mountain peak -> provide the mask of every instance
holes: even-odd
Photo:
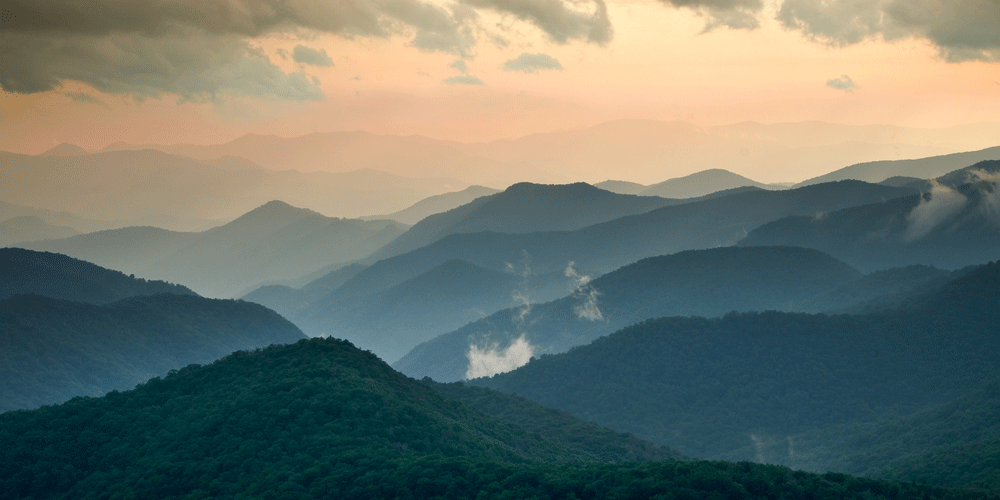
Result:
[[[39,156],[80,156],[89,154],[86,150],[76,145],[68,143],[62,143],[40,154]]]

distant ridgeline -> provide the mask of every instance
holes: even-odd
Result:
[[[300,330],[274,312],[256,304],[200,298],[184,286],[137,279],[62,255],[18,249],[0,249],[0,342],[0,412],[61,402],[78,395],[97,396],[114,389],[128,389],[147,379],[193,363],[206,363],[238,350],[294,342],[304,337]]]
[[[191,290],[183,286],[160,281],[148,281],[144,279],[131,277],[120,272],[103,268],[94,264],[56,253],[32,251],[19,248],[0,248],[0,299],[5,299],[17,294],[36,294],[54,298],[99,304],[111,302],[127,297],[165,293],[195,295]]]
[[[775,220],[752,231],[738,244],[748,246],[789,245],[819,249],[866,271],[910,264],[924,264],[947,268],[957,268],[1000,258],[1000,161],[984,161],[940,177],[929,184],[930,190],[921,194],[854,207],[814,216],[792,216]]]
[[[205,367],[190,366],[126,392],[113,392],[101,398],[77,398],[58,406],[0,414],[0,499],[101,498],[425,498],[462,499],[493,498],[577,498],[581,499],[668,498],[713,499],[719,498],[964,499],[992,498],[982,492],[858,478],[837,474],[820,475],[760,464],[667,460],[606,465],[624,460],[642,460],[644,453],[665,458],[671,453],[614,433],[599,433],[580,444],[560,425],[528,429],[479,412],[389,368],[374,356],[337,339],[310,339],[291,345],[237,353]],[[479,391],[477,397],[502,407],[512,400]],[[591,425],[564,420],[568,426]],[[600,449],[615,450],[605,457]]]
[[[798,466],[808,464],[816,470],[838,469],[837,460],[823,461],[815,457],[828,446],[847,446],[821,442],[813,435],[809,448],[794,445],[797,436],[831,426],[884,421],[943,404],[996,377],[1000,370],[1000,293],[1000,263],[992,263],[966,272],[960,277],[888,311],[855,316],[829,316],[773,312],[729,314],[717,319],[671,317],[646,321],[562,354],[544,355],[511,372],[471,381],[477,385],[520,394],[544,405],[566,410],[576,416],[642,437],[696,457],[774,460],[774,455],[764,455],[768,448],[786,450],[782,463]],[[945,477],[948,470],[920,475],[900,473],[891,477]],[[855,462],[849,470],[858,473],[869,471]],[[1000,473],[995,457],[987,470]],[[969,447],[969,453],[982,452],[981,443]],[[960,468],[963,460],[956,458],[948,463]],[[966,484],[953,479],[949,484]]]

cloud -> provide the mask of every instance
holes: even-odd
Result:
[[[891,41],[906,38],[926,39],[935,45],[944,59],[951,62],[974,60],[1000,62],[1000,4],[993,0],[784,0],[776,18],[787,28],[800,31],[817,41],[834,46],[844,46],[871,40]]]
[[[469,362],[465,376],[466,380],[482,377],[491,377],[496,374],[508,372],[518,368],[529,362],[535,350],[523,334],[505,349],[501,350],[495,345],[482,349],[474,344],[470,345],[466,355]]]
[[[444,83],[451,85],[486,85],[480,78],[470,75],[458,75],[460,76],[455,76],[445,79]]]
[[[825,85],[834,89],[841,90],[848,93],[852,92],[856,87],[856,85],[851,78],[847,75],[842,75],[841,77],[828,80]]]
[[[556,43],[566,43],[570,40],[577,39],[605,46],[612,39],[613,31],[604,0],[462,0],[464,4],[474,7],[490,9],[501,13],[505,13],[535,25],[548,35]]]
[[[721,26],[737,29],[755,29],[759,27],[759,15],[763,9],[763,0],[659,0],[664,4],[679,8],[687,8],[707,18],[705,29],[706,32]]]
[[[468,73],[467,63],[463,60],[459,59],[453,62],[450,67],[459,71],[463,73]]]
[[[504,70],[509,71],[519,71],[527,73],[533,73],[543,69],[551,69],[562,70],[563,68],[559,61],[548,55],[540,53],[535,54],[523,53],[516,58],[506,61],[503,66]]]
[[[294,49],[292,55],[293,60],[298,63],[323,67],[329,67],[334,65],[333,60],[329,57],[324,49],[315,49],[302,45],[297,45]]]
[[[905,241],[910,242],[921,238],[937,228],[952,220],[970,201],[961,193],[939,183],[935,180],[931,180],[931,191],[923,195],[918,205],[912,209],[908,215],[908,226],[904,237]]]
[[[0,67],[0,85],[6,90],[25,94],[54,90],[64,80],[84,82],[104,93],[130,94],[139,99],[158,97],[166,93],[176,94],[184,101],[204,102],[217,100],[224,95],[240,95],[279,98],[293,100],[322,100],[324,96],[315,83],[299,72],[287,74],[274,65],[263,52],[235,36],[206,36],[182,30],[178,33],[152,38],[136,34],[119,34],[112,37],[77,35],[52,35],[36,37],[28,33],[8,33],[0,39],[0,53],[4,54]]]
[[[604,45],[611,39],[611,27],[603,0],[466,0],[443,6],[431,0],[359,0],[350,2],[321,0],[171,0],[143,1],[96,0],[6,0],[0,46],[0,90],[25,94],[54,90],[69,80],[82,82],[104,92],[134,95],[139,100],[172,92],[186,101],[216,100],[225,95],[244,95],[296,100],[323,100],[323,95],[316,83],[300,72],[284,73],[254,45],[255,37],[278,35],[305,38],[328,33],[345,38],[407,36],[411,46],[425,52],[444,52],[468,59],[480,33],[478,8],[509,14],[535,25],[559,43],[577,38]],[[329,59],[296,47],[294,59],[304,64],[325,64]],[[483,84],[475,77],[450,79],[453,84]],[[277,52],[275,57],[288,58],[287,52]]]
[[[90,94],[79,92],[66,92],[62,94],[76,102],[104,105],[104,102]]]

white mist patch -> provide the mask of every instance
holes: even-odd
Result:
[[[577,298],[581,299],[581,303],[577,305],[573,308],[578,318],[589,321],[599,321],[604,319],[602,314],[598,306],[598,299],[600,292],[590,284],[591,278],[585,275],[580,275],[574,268],[574,262],[570,261],[564,272],[565,276],[571,279],[574,289],[573,296]]]
[[[980,201],[980,210],[996,225],[1000,226],[1000,172],[994,173],[976,169],[968,172],[979,181],[988,185],[979,187]]]
[[[529,291],[528,282],[533,273],[530,264],[531,256],[524,250],[522,250],[522,259],[519,263],[515,264],[507,262],[506,267],[507,272],[521,277],[521,284],[520,289],[512,292],[512,297],[514,301],[520,304],[520,309],[512,319],[519,331],[523,327],[526,317],[530,314],[532,307],[531,295]]]
[[[756,450],[756,454],[755,461],[758,463],[764,463],[763,450],[764,441],[754,434],[750,434],[750,437],[754,445]]]
[[[466,380],[481,377],[491,377],[496,374],[508,372],[523,366],[530,360],[534,353],[534,348],[523,335],[505,349],[501,350],[495,345],[482,349],[472,343],[467,352],[469,363],[465,376]]]
[[[940,225],[949,220],[960,212],[969,201],[964,195],[946,186],[942,185],[935,180],[931,180],[931,190],[928,198],[922,198],[920,203],[912,209],[908,216],[909,225],[903,240],[910,242],[921,238]]]

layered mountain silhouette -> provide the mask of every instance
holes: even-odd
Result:
[[[246,158],[268,169],[339,172],[368,168],[405,176],[424,175],[461,179],[472,184],[507,186],[517,182],[556,183],[606,179],[609,165],[615,166],[627,180],[651,183],[663,180],[648,177],[667,168],[674,172],[690,173],[719,168],[732,170],[738,164],[740,173],[752,177],[765,172],[777,179],[798,180],[804,171],[829,171],[875,158],[884,159],[920,158],[994,146],[998,127],[988,125],[964,130],[927,130],[884,127],[856,127],[817,123],[749,124],[704,128],[689,123],[646,120],[617,120],[581,129],[529,135],[518,139],[466,144],[417,136],[376,135],[359,131],[320,133],[291,138],[250,134],[221,145],[131,145],[121,143],[109,146],[106,151],[150,148],[199,160],[209,160],[229,155]],[[393,212],[388,210],[364,214]]]
[[[725,190],[750,186],[765,189],[784,189],[785,186],[760,183],[723,169],[709,169],[686,176],[665,181],[648,186],[637,194],[645,196],[658,196],[666,198],[694,198]]]
[[[869,205],[850,208],[816,217],[795,216],[777,220],[750,232],[740,245],[793,245],[820,249],[866,271],[913,264],[926,264],[953,269],[1000,258],[1000,183],[1000,160],[979,163],[941,177],[934,184],[930,192]]]
[[[185,295],[196,295],[191,290],[183,286],[160,281],[149,281],[133,277],[80,260],[56,253],[40,252],[17,248],[1,248],[0,253],[0,299],[6,299],[19,294],[34,294],[53,298],[98,304],[107,303],[130,297],[166,293]]]
[[[489,231],[510,234],[573,230],[625,216],[640,214],[668,205],[678,204],[676,200],[615,194],[584,183],[565,185],[546,185],[518,183],[500,193],[480,198],[456,208],[423,219],[394,241],[371,256],[368,261],[374,261],[402,254],[433,243],[446,235]]]
[[[272,201],[253,210],[225,225],[198,233],[182,233],[147,227],[129,228],[86,234],[65,239],[40,242],[24,245],[33,249],[58,252],[93,262],[99,265],[152,279],[163,279],[185,284],[204,296],[231,297],[264,282],[298,277],[336,262],[347,262],[361,258],[392,240],[404,231],[404,227],[393,221],[367,221],[326,217],[310,210],[297,208],[280,201]]]
[[[432,196],[420,201],[405,209],[389,214],[360,217],[364,220],[391,219],[412,226],[429,216],[450,210],[469,203],[478,198],[498,193],[498,190],[482,186],[470,186],[464,190]]]
[[[646,321],[565,353],[538,358],[511,372],[473,383],[518,394],[620,431],[627,431],[698,457],[720,457],[733,450],[760,445],[765,437],[783,438],[839,424],[878,422],[942,404],[995,377],[1000,361],[995,354],[1000,346],[995,327],[1000,311],[996,306],[996,284],[1000,276],[1000,264],[991,262],[890,312],[857,316],[806,315],[776,312],[731,314],[715,319],[673,317]]]
[[[990,160],[1000,160],[1000,146],[980,150],[913,159],[874,161],[855,164],[799,183],[796,187],[807,185],[848,179],[861,180],[868,182],[881,182],[891,178],[900,176],[913,178],[926,179],[936,178],[958,169],[980,162]]]
[[[69,237],[80,233],[71,227],[52,225],[35,216],[19,216],[0,221],[0,247],[13,245],[18,243],[50,239],[56,239]]]
[[[69,212],[85,218],[109,220],[162,216],[229,220],[270,200],[281,199],[296,205],[339,216],[354,216],[394,212],[429,196],[464,188],[469,184],[451,179],[429,179],[398,176],[375,170],[348,169],[340,173],[319,172],[305,173],[294,170],[295,165],[286,163],[277,170],[214,166],[188,158],[150,149],[133,151],[114,151],[74,156],[34,156],[0,152],[0,161],[4,166],[5,181],[0,184],[0,199],[11,204],[44,207],[51,210]]]
[[[577,277],[578,286],[572,294],[556,301],[504,310],[420,345],[393,365],[397,370],[417,378],[427,376],[440,381],[452,381],[481,376],[516,368],[499,360],[511,356],[511,346],[530,345],[530,352],[519,363],[526,362],[529,356],[563,352],[645,319],[670,315],[720,316],[733,311],[788,309],[803,298],[818,295],[861,276],[859,272],[821,252],[791,247],[764,247],[749,249],[731,247],[687,252],[644,259],[591,281],[586,277]],[[497,359],[498,367],[475,365],[481,361],[488,364],[487,354],[477,358],[477,353],[488,353]],[[570,267],[566,274],[576,275]]]

